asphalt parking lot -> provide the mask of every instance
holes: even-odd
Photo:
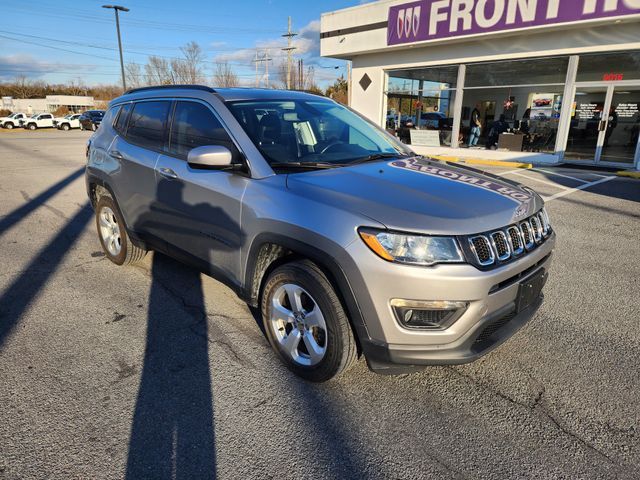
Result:
[[[412,375],[386,377],[369,373],[363,361],[337,381],[319,386],[302,382],[285,370],[275,358],[248,308],[227,287],[165,257],[149,255],[139,267],[118,268],[103,258],[83,185],[84,144],[90,132],[0,131],[0,478],[394,478],[640,478],[640,340],[638,296],[640,292],[640,182],[603,172],[562,168],[519,170],[492,167],[487,169],[529,185],[545,196],[558,244],[543,307],[529,325],[501,347],[473,364],[457,367],[434,367]]]

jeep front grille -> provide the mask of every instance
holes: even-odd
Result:
[[[512,252],[515,256],[522,254],[524,251],[524,246],[522,238],[520,231],[517,226],[512,226],[507,229],[508,234]]]
[[[470,239],[470,244],[478,262],[483,266],[490,265],[494,263],[495,259],[494,254],[489,241],[487,237],[483,235],[479,235]]]
[[[504,228],[467,237],[469,247],[466,251],[471,254],[471,261],[481,267],[489,267],[504,264],[544,243],[552,231],[546,213],[543,209],[525,220],[520,222],[516,225],[511,225]]]

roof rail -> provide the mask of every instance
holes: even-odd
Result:
[[[131,89],[126,91],[124,95],[146,91],[162,89],[179,89],[200,90],[205,91],[211,93],[215,93],[214,89],[210,87],[202,85],[192,85],[184,84],[182,85],[166,85],[150,86]]]

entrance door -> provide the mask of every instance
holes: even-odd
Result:
[[[609,109],[599,162],[604,165],[613,164],[627,166],[633,166],[638,159],[638,144],[640,124],[640,86],[632,87],[616,86],[612,88],[613,93]]]
[[[638,160],[638,132],[640,125],[640,86],[605,84],[591,84],[576,87],[565,156],[565,160],[615,166],[632,167]]]

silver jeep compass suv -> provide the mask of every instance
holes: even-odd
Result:
[[[362,354],[374,372],[397,373],[429,365],[470,363],[504,341],[531,318],[540,305],[555,238],[540,196],[519,184],[472,169],[420,157],[392,137],[348,109],[328,99],[305,93],[252,89],[215,89],[199,86],[172,86],[135,89],[112,101],[101,125],[88,144],[87,191],[94,207],[99,237],[107,257],[119,266],[138,261],[151,249],[179,258],[231,286],[248,304],[260,308],[266,334],[276,354],[296,374],[313,381],[325,381],[346,370]]]

